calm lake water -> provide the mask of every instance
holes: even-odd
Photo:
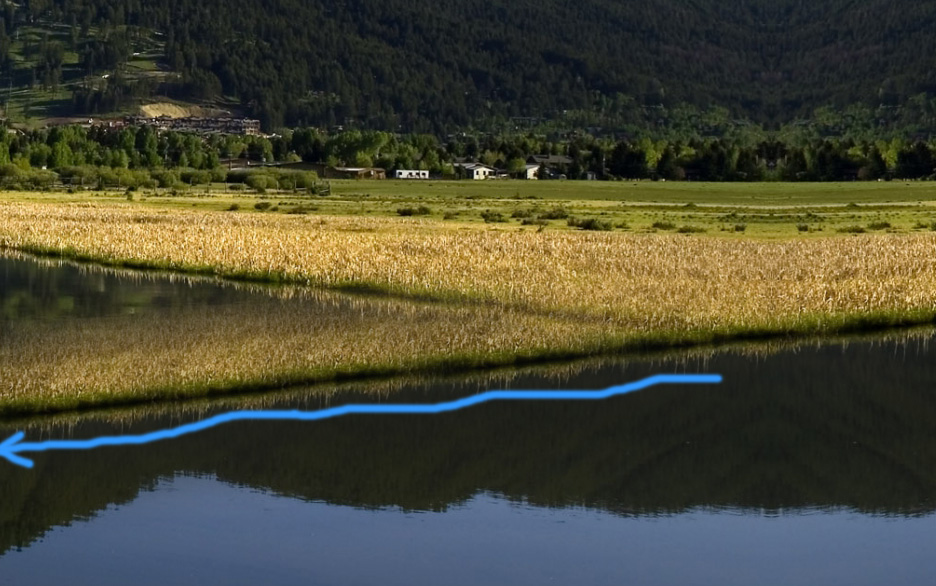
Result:
[[[0,422],[0,440],[22,428],[30,441],[129,434],[170,427],[236,408],[312,409],[355,402],[439,402],[491,389],[598,389],[663,372],[722,373],[723,385],[661,386],[604,401],[490,403],[442,415],[357,415],[317,422],[237,422],[181,438],[141,446],[32,454],[37,466],[29,471],[0,460],[0,584],[624,584],[933,584],[936,579],[936,344],[932,331],[915,330],[844,340],[774,343],[642,357],[628,356],[511,371],[366,382],[279,391],[263,396]],[[25,321],[98,320],[136,313],[176,314],[251,302],[264,294],[211,282],[136,277],[73,266],[0,257],[0,328]]]

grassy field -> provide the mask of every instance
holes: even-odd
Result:
[[[405,214],[446,223],[450,227],[486,225],[500,229],[562,231],[590,229],[630,233],[704,233],[709,235],[776,239],[849,235],[865,232],[916,233],[936,230],[936,183],[916,182],[776,184],[772,183],[745,184],[582,182],[548,181],[457,181],[441,182],[332,180],[332,194],[324,197],[295,192],[258,194],[221,184],[191,188],[188,192],[148,191],[131,194],[136,205],[150,208],[222,211],[236,207],[238,213],[247,213],[371,217],[400,217]],[[1,198],[11,201],[79,202],[84,201],[119,201],[125,194],[84,192],[79,194],[49,193],[6,193]]]
[[[698,204],[745,206],[812,206],[826,204],[936,202],[936,182],[898,182],[780,183],[765,182],[753,183],[660,182],[644,181],[635,182],[577,181],[526,181],[520,180],[476,181],[406,181],[402,180],[368,181],[342,180],[332,182],[334,194],[345,196],[363,194],[372,197],[409,197],[445,200],[472,197],[491,199],[521,199],[533,197],[546,200],[590,200],[641,203]]]

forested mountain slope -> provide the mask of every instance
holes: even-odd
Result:
[[[936,51],[936,4],[903,0],[653,0],[463,0],[447,3],[413,0],[31,0],[18,9],[7,8],[7,30],[18,20],[43,18],[106,31],[128,25],[163,32],[166,64],[185,78],[174,91],[202,99],[223,95],[236,97],[269,128],[285,124],[357,124],[393,130],[440,131],[498,117],[556,117],[569,110],[595,111],[682,103],[729,108],[733,115],[773,125],[826,105],[898,103],[919,92],[936,92],[933,57]]]

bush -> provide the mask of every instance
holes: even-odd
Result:
[[[257,202],[254,206],[255,209],[259,211],[263,211],[268,209],[272,206],[271,202],[265,201],[260,201],[262,202]]]
[[[246,180],[246,184],[260,194],[266,193],[266,190],[269,185],[269,179],[265,176],[254,174],[250,174]]]
[[[565,208],[560,206],[551,209],[539,215],[540,218],[548,220],[565,219],[569,217],[569,211]]]
[[[421,205],[415,208],[408,207],[402,208],[398,208],[396,211],[398,215],[403,216],[418,216],[427,215],[431,214],[431,209],[424,205]]]
[[[545,226],[549,224],[549,221],[545,219],[540,217],[534,218],[525,218],[521,220],[521,225],[528,225]]]
[[[810,228],[808,224],[797,224],[797,230],[801,232],[808,232]]]
[[[678,233],[684,233],[682,234],[691,233],[702,233],[706,231],[705,228],[687,225],[684,225],[679,227],[676,231]]]
[[[443,215],[443,220],[450,220],[454,219],[458,216],[458,212],[449,211],[445,211]]]
[[[677,227],[673,223],[665,221],[656,221],[650,226],[655,229],[666,230],[673,230]]]
[[[501,213],[489,210],[486,210],[480,214],[485,223],[497,223],[506,222],[506,220]]]
[[[171,170],[162,169],[160,170],[155,170],[151,173],[153,178],[157,182],[157,186],[163,188],[168,188],[179,183],[181,179],[178,172]]]
[[[612,227],[611,223],[607,221],[594,218],[580,219],[573,218],[567,219],[567,225],[571,227],[576,227],[583,230],[604,231],[610,231]]]
[[[290,214],[304,215],[314,211],[318,211],[318,206],[308,205],[299,205],[285,213]]]
[[[882,230],[887,229],[892,227],[890,223],[886,221],[879,221],[873,222],[868,224],[867,228],[870,230]]]
[[[517,209],[512,212],[511,217],[520,219],[531,218],[533,214],[532,210],[524,209]]]
[[[240,205],[236,203],[232,203],[226,210],[227,211],[236,211],[240,209]]]
[[[734,231],[737,232],[745,232],[746,230],[746,224],[741,223],[739,224],[735,224],[734,227]]]
[[[854,225],[850,226],[846,226],[838,229],[837,231],[841,233],[853,233],[857,234],[866,232],[865,228],[861,226]]]

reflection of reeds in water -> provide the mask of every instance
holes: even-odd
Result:
[[[346,375],[385,374],[427,367],[490,365],[512,362],[517,355],[545,353],[556,347],[589,349],[602,335],[602,327],[568,319],[526,315],[520,312],[479,305],[459,307],[333,296],[329,303],[321,292],[315,300],[285,301],[258,295],[250,303],[206,309],[184,308],[168,314],[149,314],[88,320],[67,319],[56,322],[18,321],[7,326],[0,354],[0,402],[7,412],[42,408],[65,409],[95,404],[193,396],[226,389],[267,388],[304,381],[325,380]]]
[[[912,355],[927,354],[936,329],[921,327],[872,334],[795,339],[779,339],[603,356],[551,363],[467,371],[456,374],[418,372],[404,375],[291,387],[254,393],[226,394],[195,398],[183,401],[152,403],[88,411],[23,417],[15,419],[15,428],[28,430],[32,435],[59,437],[78,424],[103,423],[112,426],[131,426],[157,421],[163,427],[168,420],[172,425],[201,419],[220,412],[245,409],[294,409],[311,410],[338,404],[392,400],[401,392],[409,393],[408,401],[435,402],[493,389],[526,388],[515,384],[536,381],[536,388],[567,388],[568,381],[583,374],[613,369],[623,374],[622,383],[657,372],[707,372],[712,361],[719,357],[732,356],[761,361],[781,353],[807,353],[831,346],[845,349],[854,344],[864,344],[871,352],[877,347],[893,346],[896,352]]]

